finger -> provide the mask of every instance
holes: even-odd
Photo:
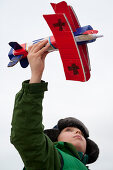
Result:
[[[38,42],[34,44],[30,46],[29,45],[28,52],[33,52],[37,45],[39,45],[40,42]]]
[[[42,42],[40,41],[36,43],[29,46],[28,48],[28,52],[33,52],[36,47]]]
[[[45,45],[40,51],[39,49],[38,53],[41,57],[46,51],[47,51],[50,46],[49,42],[47,45],[46,43],[46,47]]]
[[[46,40],[41,41],[33,46],[32,51],[32,52],[36,53],[37,52],[45,46],[48,42],[47,38]]]

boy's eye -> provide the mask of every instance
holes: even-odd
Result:
[[[67,128],[66,131],[73,131],[69,128]]]

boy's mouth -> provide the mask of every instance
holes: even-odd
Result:
[[[79,135],[75,135],[73,138],[81,139],[83,138]]]

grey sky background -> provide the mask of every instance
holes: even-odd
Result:
[[[89,0],[65,0],[68,4],[72,5],[76,13],[81,24],[81,26],[90,25],[95,29],[99,30],[99,33],[104,35],[104,37],[91,44],[88,44],[91,66],[91,79],[87,82],[66,81],[64,74],[59,52],[54,52],[47,55],[45,70],[43,76],[43,80],[49,82],[48,87],[48,92],[45,93],[45,97],[43,103],[43,122],[46,128],[52,128],[60,118],[71,116],[78,118],[86,124],[90,132],[90,138],[94,140],[99,145],[100,151],[99,159],[93,164],[88,167],[93,170],[113,170],[113,143],[112,123],[113,121],[113,103],[112,105],[113,97],[113,43],[112,45],[113,37],[113,0],[97,0],[93,1]],[[10,136],[11,122],[14,103],[15,94],[20,90],[22,81],[30,78],[30,68],[22,69],[19,64],[12,68],[6,68],[9,61],[8,56],[9,49],[8,42],[12,41],[16,41],[19,43],[29,42],[36,39],[48,36],[52,34],[42,15],[54,13],[52,8],[49,2],[53,2],[57,3],[61,1],[57,0],[28,0],[0,0],[0,81],[1,79],[0,88],[0,101],[1,105],[0,108],[1,112],[0,125],[0,170],[20,170],[23,168],[23,164],[19,155],[15,148],[10,143]]]

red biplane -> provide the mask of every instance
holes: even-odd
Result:
[[[97,35],[98,31],[93,29],[90,25],[83,27],[81,27],[77,17],[72,7],[67,5],[68,4],[64,1],[61,2],[56,4],[55,3],[51,3],[52,6],[55,12],[55,14],[45,15],[43,15],[51,30],[53,34],[53,36],[48,37],[52,50],[50,51],[54,51],[54,49],[58,49],[60,54],[63,65],[66,78],[66,80],[71,80],[80,81],[84,82],[89,80],[90,76],[90,72],[91,68],[90,67],[90,63],[88,51],[87,44],[96,40],[96,38],[100,37],[102,37]],[[8,44],[12,47],[9,53],[10,63],[9,62],[8,67],[15,65],[19,60],[22,67],[26,67],[28,66],[27,53],[28,45],[27,43],[20,45],[16,42],[11,42]],[[43,39],[38,39],[40,40],[33,41],[32,44],[36,43],[42,40]]]

